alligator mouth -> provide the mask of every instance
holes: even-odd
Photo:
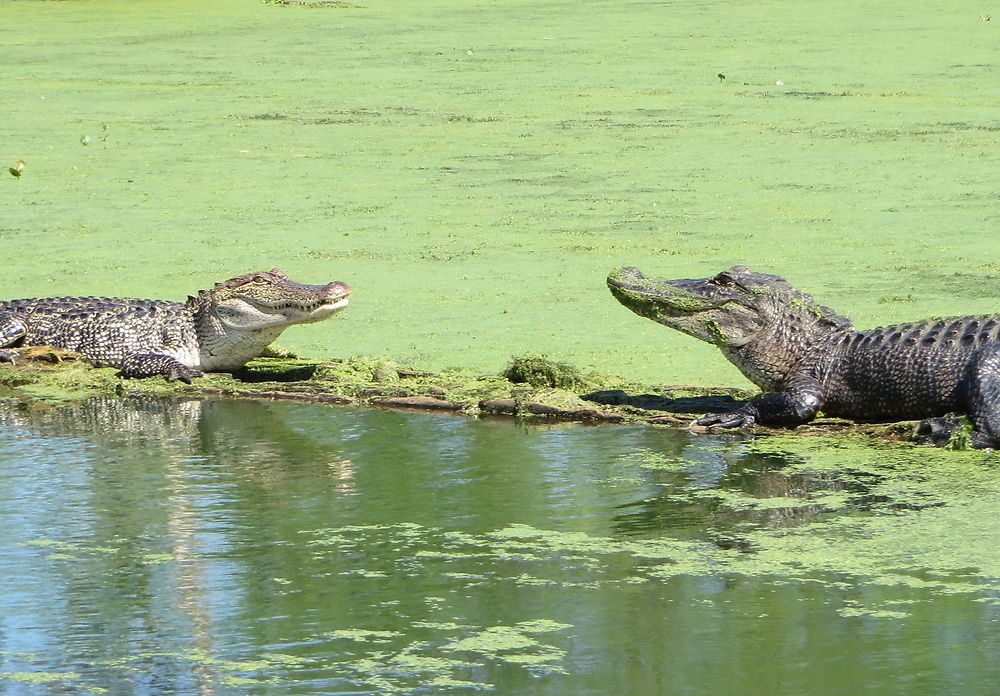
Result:
[[[347,297],[342,297],[338,298],[330,298],[309,303],[289,302],[267,305],[269,309],[280,311],[287,310],[296,310],[305,313],[310,313],[322,309],[337,309],[347,306],[349,301]]]
[[[346,296],[339,299],[333,300],[328,300],[322,303],[315,309],[307,311],[317,311],[318,309],[322,309],[326,311],[335,311],[345,307],[349,304],[349,300]]]
[[[267,305],[269,309],[280,312],[290,310],[306,314],[311,314],[317,312],[332,312],[346,307],[349,302],[350,288],[347,284],[338,281],[325,286],[316,286],[317,294],[326,293],[328,296],[309,302],[289,301]]]

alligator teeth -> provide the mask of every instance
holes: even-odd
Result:
[[[288,302],[279,304],[271,305],[271,309],[278,310],[294,309],[305,312],[312,312],[323,307],[336,307],[345,305],[347,301],[346,297],[330,298],[305,304],[301,303]]]

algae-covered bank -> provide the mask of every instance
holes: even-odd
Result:
[[[862,325],[995,310],[997,258],[994,152],[998,141],[996,57],[997,24],[978,3],[847,5],[816,2],[678,3],[401,1],[283,4],[230,0],[210,3],[109,1],[0,4],[3,117],[0,242],[5,262],[0,297],[93,294],[179,299],[226,277],[278,266],[309,283],[339,277],[355,288],[352,308],[338,322],[287,334],[289,348],[317,358],[370,354],[433,368],[495,369],[513,353],[532,352],[636,379],[693,384],[745,384],[735,370],[688,339],[645,325],[619,308],[602,284],[608,269],[630,263],[666,277],[697,277],[739,263],[782,275]],[[5,173],[19,161],[26,163],[19,177]]]
[[[600,373],[583,373],[572,365],[532,355],[513,358],[503,370],[493,373],[452,370],[438,372],[416,369],[367,355],[324,361],[299,358],[275,347],[234,373],[210,373],[189,383],[162,378],[124,379],[115,368],[94,368],[74,354],[42,346],[18,351],[16,363],[0,367],[0,398],[27,406],[48,406],[98,397],[132,397],[151,396],[183,399],[216,396],[442,412],[472,417],[510,417],[537,423],[573,421],[591,424],[647,424],[707,433],[712,429],[694,423],[705,412],[730,412],[743,405],[752,393],[738,388],[643,384]],[[917,434],[916,422],[882,423],[856,423],[840,418],[820,418],[795,430],[799,435],[861,435],[885,441],[927,440]],[[962,428],[944,445],[950,449],[971,449],[967,428]],[[787,431],[761,425],[753,431],[766,436]]]

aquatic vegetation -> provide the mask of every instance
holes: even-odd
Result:
[[[44,558],[51,561],[82,562],[101,557],[128,557],[136,563],[149,566],[176,561],[175,557],[171,553],[150,551],[134,556],[133,540],[118,538],[108,540],[102,544],[90,544],[79,542],[70,542],[53,539],[35,539],[22,542],[18,545],[28,548],[37,548],[46,550]]]
[[[85,693],[103,694],[108,693],[108,689],[102,687],[90,685],[78,685],[81,675],[76,672],[23,671],[21,672],[0,672],[0,686],[5,682],[9,684],[36,685],[48,685],[52,688],[59,689],[68,687],[81,689]]]
[[[426,572],[433,568],[469,585],[510,582],[540,586],[584,587],[664,581],[684,575],[767,577],[773,582],[809,582],[837,584],[853,577],[852,582],[990,597],[1000,586],[1000,568],[981,542],[982,534],[996,534],[989,510],[1000,497],[991,454],[880,447],[864,441],[784,436],[759,440],[747,444],[748,452],[787,459],[784,476],[820,475],[834,487],[817,487],[802,497],[766,497],[721,487],[704,488],[699,482],[664,482],[670,501],[710,501],[719,509],[742,514],[800,510],[805,514],[792,524],[775,524],[767,517],[749,517],[733,528],[734,543],[724,543],[712,532],[702,540],[622,538],[515,524],[480,535],[408,526],[316,530],[310,543],[322,555],[334,548],[343,553],[369,545],[401,545],[406,537],[408,565],[399,572],[415,572],[414,561]],[[622,559],[628,559],[629,572],[622,573]],[[448,571],[453,563],[461,566],[462,573]]]
[[[432,687],[468,687],[482,689],[492,687],[490,683],[470,678],[472,669],[491,662],[500,662],[518,666],[540,675],[561,672],[558,662],[565,654],[565,650],[540,641],[537,634],[564,631],[572,626],[545,619],[536,619],[517,623],[511,626],[492,626],[479,629],[469,626],[417,622],[410,628],[426,638],[408,643],[397,640],[390,646],[379,647],[404,633],[350,629],[324,634],[331,639],[345,638],[366,644],[362,653],[350,659],[339,661],[336,666],[350,673],[355,679],[384,693],[408,693],[414,689]],[[459,636],[450,635],[457,631]]]
[[[544,387],[574,390],[584,390],[589,388],[590,382],[570,363],[551,360],[544,356],[536,355],[527,355],[516,357],[501,371],[500,376],[514,383],[524,383],[536,387]]]

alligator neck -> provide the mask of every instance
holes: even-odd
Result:
[[[795,319],[770,323],[766,325],[742,346],[721,347],[723,354],[755,385],[766,391],[771,391],[783,389],[789,377],[801,364],[806,357],[814,353],[819,345],[828,345],[832,337],[858,333],[852,329],[815,321],[801,321]]]

